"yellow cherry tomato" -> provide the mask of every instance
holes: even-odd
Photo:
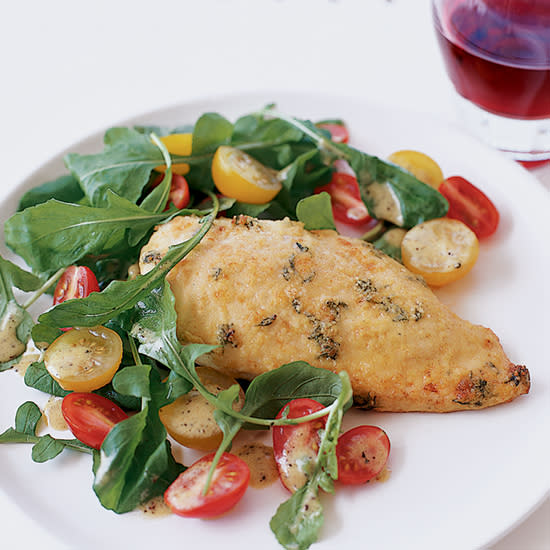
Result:
[[[402,262],[409,270],[422,276],[429,285],[436,287],[442,286],[464,277],[473,267],[477,259],[479,251],[479,243],[475,233],[460,221],[447,218],[440,218],[424,222],[414,227],[407,232],[401,244]]]
[[[59,384],[62,388],[69,391],[90,392],[103,386],[111,381],[119,366],[122,358],[123,346],[120,336],[114,331],[102,326],[91,328],[75,327],[57,338],[47,349],[44,356],[44,364],[49,373]]]
[[[219,146],[212,160],[212,176],[217,189],[224,195],[245,203],[262,204],[266,203],[273,199],[282,188],[282,184],[278,177],[278,173],[274,170],[265,166],[243,151],[229,146]]]
[[[425,154],[414,150],[401,150],[393,153],[389,156],[388,160],[402,168],[413,175],[421,181],[437,189],[444,178],[441,168],[432,158]]]
[[[190,156],[192,153],[192,133],[183,133],[179,134],[172,134],[158,138],[165,146],[170,154],[184,156]],[[190,167],[187,163],[172,164],[172,173],[182,175],[188,174]],[[166,170],[166,165],[162,165],[155,168],[155,170],[164,173]]]
[[[222,441],[223,433],[214,418],[215,407],[204,398],[197,390],[194,389],[159,410],[159,417],[171,437],[184,446],[203,451],[210,451],[216,449]],[[238,383],[234,379],[209,367],[197,367],[196,371],[204,386],[214,395]],[[238,401],[232,406],[236,410],[240,410],[244,403],[244,393],[241,389]]]

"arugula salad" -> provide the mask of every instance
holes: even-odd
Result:
[[[162,494],[172,511],[183,516],[212,517],[225,513],[239,501],[247,487],[249,472],[230,452],[235,435],[242,429],[272,429],[276,464],[291,497],[275,510],[270,526],[282,547],[305,549],[317,540],[323,521],[322,493],[332,493],[338,483],[363,483],[379,474],[388,459],[389,441],[381,429],[365,426],[352,434],[341,434],[342,417],[353,401],[349,378],[298,361],[259,376],[247,385],[234,381],[217,393],[205,382],[195,361],[216,346],[178,342],[174,298],[164,276],[200,242],[218,215],[300,220],[307,229],[331,229],[365,238],[400,261],[405,261],[404,237],[421,224],[442,220],[465,193],[444,193],[436,169],[436,184],[427,181],[415,166],[415,153],[388,162],[349,146],[346,124],[338,120],[314,122],[288,117],[271,106],[231,122],[218,113],[205,113],[192,126],[111,128],[104,134],[104,151],[89,155],[69,154],[64,158],[68,172],[23,194],[17,211],[5,222],[5,245],[27,265],[25,269],[0,256],[0,309],[3,343],[0,347],[0,372],[18,365],[28,346],[36,346],[41,356],[24,371],[25,385],[63,400],[62,411],[74,438],[58,439],[37,429],[42,412],[34,402],[25,402],[15,412],[15,423],[0,435],[0,443],[31,443],[34,462],[50,461],[66,449],[90,454],[94,491],[102,507],[121,515]],[[193,391],[207,402],[220,433],[215,449],[193,465],[178,464],[171,451],[178,438],[168,432],[159,412]],[[200,229],[192,238],[173,247],[151,271],[143,275],[135,272],[139,253],[157,225],[187,214],[201,217]],[[377,455],[365,472],[352,452],[365,443]],[[52,306],[33,320],[28,308],[41,296],[53,293]],[[289,461],[301,467],[301,481],[288,475]],[[444,273],[458,269],[444,266],[434,285],[451,281]],[[476,213],[455,215],[472,228]],[[496,229],[498,214],[491,224],[487,234]]]

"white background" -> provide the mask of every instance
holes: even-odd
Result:
[[[214,0],[100,1],[0,1],[0,158],[2,162],[0,197],[48,158],[77,140],[133,115],[188,100],[247,91],[283,90],[320,92],[362,97],[385,106],[434,114],[445,121],[461,125],[455,115],[452,89],[446,77],[435,41],[428,0]],[[550,548],[550,505],[548,501],[516,529],[493,546],[493,550],[537,550]],[[44,550],[60,546],[11,506],[0,493],[1,537],[12,548],[28,548],[38,542]],[[533,171],[543,184],[550,190],[550,167]],[[11,424],[11,419],[1,419],[0,430]]]

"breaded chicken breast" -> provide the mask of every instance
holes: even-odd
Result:
[[[200,358],[200,362],[237,377],[248,379],[287,363],[299,360],[336,372],[344,370],[349,374],[357,405],[382,411],[424,411],[443,412],[482,408],[509,401],[529,391],[529,373],[525,367],[511,364],[493,331],[461,319],[440,302],[423,280],[366,242],[341,236],[333,231],[306,231],[301,223],[286,220],[269,221],[242,216],[234,219],[218,219],[199,245],[167,275],[175,297],[178,337],[182,343],[203,343],[220,345],[216,350]],[[198,230],[198,218],[178,217],[159,227],[141,252],[140,267],[142,274],[151,269],[172,245],[186,240]]]

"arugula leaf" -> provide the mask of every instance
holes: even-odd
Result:
[[[308,230],[323,229],[329,229],[336,230],[332,210],[330,194],[323,192],[303,199],[297,204],[296,213],[298,220],[304,223],[304,228]]]
[[[120,247],[136,244],[154,225],[167,218],[167,213],[154,214],[145,210],[108,190],[104,207],[92,207],[77,205],[51,200],[17,213],[7,220],[5,227],[5,236],[7,245],[20,256],[35,270],[41,272],[51,272],[74,263],[87,254],[103,254]]]
[[[304,486],[293,494],[291,498],[279,506],[276,513],[271,520],[270,526],[280,544],[288,550],[305,550],[318,539],[318,534],[324,522],[323,508],[319,495],[319,489],[330,493],[334,491],[333,480],[337,479],[338,472],[336,454],[336,447],[344,410],[352,395],[349,379],[345,373],[341,373],[343,389],[328,416],[324,432],[322,434],[317,458],[312,473]]]
[[[307,151],[300,154],[289,164],[280,173],[282,179],[283,187],[274,200],[269,212],[275,219],[287,216],[292,219],[296,219],[296,208],[299,201],[312,195],[316,187],[325,183],[332,171],[330,167],[323,164],[318,150],[310,147]]]
[[[233,125],[226,119],[222,116],[216,113],[205,113],[198,120],[193,128],[192,145],[192,155],[185,157],[180,157],[179,162],[185,162],[191,166],[191,170],[185,177],[191,188],[199,190],[203,192],[213,191],[215,188],[211,173],[211,162],[216,149],[220,145],[225,145],[229,143],[233,129]],[[174,160],[176,156],[172,156]]]
[[[193,124],[185,124],[184,125],[173,127],[169,127],[153,125],[137,125],[132,128],[140,133],[148,135],[152,133],[162,137],[172,134],[183,133],[193,133]]]
[[[34,362],[29,366],[25,372],[24,379],[25,384],[30,387],[51,395],[59,397],[63,397],[71,392],[63,389],[51,376],[47,370],[43,362]]]
[[[32,319],[25,309],[18,304],[14,296],[13,286],[25,291],[35,290],[41,286],[42,280],[38,277],[21,269],[16,265],[0,256],[0,326],[4,348],[0,354],[0,372],[6,370],[16,363],[25,350],[30,334],[33,323]]]
[[[244,404],[241,413],[260,418],[273,419],[288,401],[300,398],[313,398],[325,406],[329,406],[336,401],[342,392],[342,381],[338,375],[328,370],[314,367],[303,361],[297,361],[280,366],[276,369],[262,374],[253,379],[246,391]],[[351,406],[350,402],[343,404],[347,407]]]
[[[27,401],[18,408],[15,419],[15,430],[28,435],[35,435],[37,426],[42,416],[42,414],[38,406],[33,402]]]
[[[130,334],[140,341],[139,352],[158,361],[168,367],[189,384],[189,390],[199,380],[194,369],[195,360],[200,356],[216,348],[217,346],[194,344],[183,347],[177,339],[176,330],[176,313],[174,307],[174,297],[167,282],[163,280],[161,285],[152,292],[136,305],[133,317],[134,324]]]
[[[92,155],[68,154],[65,158],[65,164],[72,174],[78,180],[85,195],[93,206],[104,206],[109,203],[107,191],[111,191],[135,204],[149,180],[151,172],[155,167],[163,164],[163,157],[162,153],[149,137],[129,128],[113,128],[106,133],[105,138],[106,146],[104,152]]]
[[[141,204],[142,209],[158,213],[162,212],[167,203],[169,197],[172,181],[172,168],[171,157],[164,144],[159,139],[156,134],[152,134],[151,137],[153,141],[161,151],[165,162],[166,170],[164,175],[160,184],[155,187],[144,199]]]
[[[86,298],[70,300],[61,303],[38,317],[39,322],[56,327],[78,326],[89,327],[104,324],[132,308],[139,301],[145,299],[161,285],[167,272],[189,253],[200,241],[210,228],[217,213],[217,202],[215,202],[215,210],[210,214],[201,220],[201,228],[188,240],[171,247],[165,256],[151,271],[132,280],[122,281],[114,281],[100,293],[92,293]]]
[[[284,168],[290,164],[311,146],[304,146],[302,132],[281,119],[266,119],[257,115],[245,115],[236,121],[231,139],[231,145],[246,151],[260,162],[277,170]]]
[[[15,428],[9,428],[0,435],[0,443],[34,443],[31,456],[34,462],[43,462],[55,458],[63,449],[68,448],[82,452],[93,453],[94,450],[77,440],[57,439],[48,434],[41,436],[36,435],[36,430],[42,414],[38,406],[33,402],[25,402],[18,409],[16,413],[15,424]]]
[[[233,124],[226,119],[221,115],[217,113],[204,113],[197,121],[193,129],[192,144],[193,155],[197,154],[202,155],[206,153],[214,153],[218,146],[222,145],[229,144],[233,131]]]
[[[402,227],[409,228],[427,220],[444,216],[448,209],[448,202],[442,194],[432,187],[422,182],[412,175],[399,167],[381,160],[377,157],[366,154],[344,144],[338,144],[338,148],[345,153],[346,157],[357,176],[361,196],[372,216],[390,221]],[[397,199],[402,219],[393,216],[385,217],[381,216],[381,209],[377,207],[378,200],[377,194],[371,190],[378,185],[386,186]]]
[[[71,175],[63,175],[55,180],[47,182],[43,184],[33,188],[28,191],[21,197],[17,210],[20,211],[32,206],[43,203],[50,199],[56,199],[64,202],[77,203],[85,196],[77,180]]]
[[[169,485],[185,468],[173,459],[165,428],[158,417],[158,410],[167,403],[166,390],[157,372],[148,365],[141,365],[142,372],[148,375],[149,384],[144,384],[144,377],[139,375],[131,391],[140,394],[143,404],[141,411],[114,426],[103,442],[100,452],[95,455],[93,467],[94,477],[93,489],[104,507],[118,513],[123,513],[133,510],[140,504],[164,492]],[[122,376],[127,380],[120,385],[125,386],[129,377],[135,377],[135,371]]]
[[[32,327],[31,336],[34,342],[41,347],[48,347],[41,344],[49,345],[58,337],[62,334],[62,331],[58,328],[47,325],[41,323],[37,323]]]

